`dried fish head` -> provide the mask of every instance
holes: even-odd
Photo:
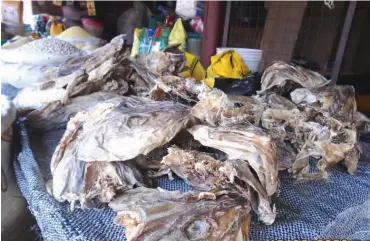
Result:
[[[138,186],[150,186],[150,182],[144,178],[140,172],[133,163],[129,162],[83,162],[73,157],[73,150],[69,149],[66,149],[64,154],[70,158],[64,158],[59,162],[52,162],[53,186],[53,196],[60,201],[67,201],[71,202],[73,206],[76,201],[80,202],[82,207],[88,204],[92,201],[97,200],[101,202],[107,202],[111,201],[117,192]]]
[[[191,102],[195,102],[196,100],[196,95],[188,91],[188,88],[186,79],[176,76],[159,76],[155,81],[158,87],[166,93],[171,93],[186,100]]]
[[[185,151],[176,147],[172,147],[168,149],[169,155],[164,157],[161,163],[162,165],[161,169],[157,175],[169,174],[173,172],[194,188],[205,191],[218,190],[222,190],[222,192],[230,194],[232,193],[237,194],[252,202],[254,209],[259,216],[261,220],[268,224],[274,223],[276,213],[273,205],[270,204],[271,200],[264,188],[250,169],[249,165],[244,160],[228,160],[221,163],[208,154],[197,151]],[[257,194],[254,200],[251,196],[249,186],[253,188]]]
[[[32,110],[42,108],[55,101],[61,101],[62,104],[66,104],[69,98],[75,97],[81,95],[86,95],[90,93],[102,90],[106,88],[105,84],[107,79],[111,79],[112,74],[122,60],[128,56],[126,51],[127,49],[124,43],[122,35],[116,37],[116,40],[96,50],[90,54],[82,57],[71,58],[61,65],[55,75],[56,77],[49,81],[49,73],[45,78],[45,82],[33,87],[27,88],[18,93],[14,103],[15,103],[18,110]],[[122,92],[125,87],[124,83],[115,81],[119,88],[118,92]]]
[[[108,204],[113,210],[117,212],[116,223],[125,227],[127,239],[131,241],[138,240],[148,241],[153,240],[161,240],[165,241],[176,240],[201,240],[218,241],[235,240],[239,241],[247,239],[248,235],[250,218],[249,214],[250,208],[249,204],[246,200],[235,197],[231,197],[226,195],[218,197],[210,194],[211,199],[203,199],[208,197],[207,193],[191,192],[183,193],[179,191],[167,191],[160,189],[140,188],[127,191]]]
[[[28,115],[27,120],[27,124],[33,128],[44,130],[49,130],[61,126],[66,125],[70,118],[74,116],[77,112],[88,111],[92,110],[98,103],[111,99],[118,97],[117,93],[107,92],[98,92],[88,95],[78,97],[71,99],[64,107],[60,101],[53,102],[49,104],[44,108],[37,110],[35,110]]]
[[[259,128],[253,126],[213,127],[202,125],[196,125],[189,130],[196,140],[200,141],[201,145],[212,147],[220,150],[228,154],[229,159],[239,159],[247,161],[257,174],[259,180],[269,196],[273,195],[276,192],[278,183],[278,164],[276,147],[271,137]]]
[[[228,96],[221,91],[217,89],[213,89],[213,90],[202,93],[197,97],[201,100],[191,109],[191,114],[195,117],[213,126],[219,125],[226,126],[238,124],[249,123],[259,123],[260,114],[262,114],[261,105],[259,105],[258,101],[251,97],[241,96]]]
[[[125,57],[129,56],[129,52],[126,51],[130,49],[125,46],[124,35],[119,35],[111,40],[111,42],[101,47],[96,49],[89,54],[84,56],[78,56],[70,59],[65,62],[58,67],[57,75],[58,77],[70,75],[75,71],[79,69],[84,69],[87,73],[94,69],[99,65],[107,60],[113,58],[117,58],[117,62],[118,62]]]
[[[303,106],[308,106],[319,112],[324,112],[328,116],[330,116],[343,122],[353,123],[357,107],[355,97],[355,91],[353,86],[326,86],[309,90],[307,89],[297,89],[291,93],[292,101],[298,105]]]
[[[137,65],[147,70],[158,77],[159,76],[164,76],[168,75],[171,76],[175,76],[182,71],[186,63],[186,59],[184,54],[175,54],[167,52],[152,52],[148,54],[143,54],[137,55],[133,61]]]
[[[275,92],[280,94],[284,94],[288,93],[297,87],[302,87],[310,89],[320,87],[328,84],[330,82],[319,74],[310,70],[291,64],[286,63],[281,61],[278,61],[271,64],[264,72],[262,76],[261,83],[261,89],[260,93],[264,93],[268,90],[271,90]]]
[[[171,102],[158,102],[147,99],[135,97],[124,97],[122,100],[115,103],[108,101],[98,104],[92,111],[78,115],[70,122],[79,122],[79,125],[74,125],[74,129],[71,132],[77,133],[76,137],[78,140],[78,145],[69,145],[69,139],[62,138],[58,148],[64,149],[69,148],[75,149],[74,156],[79,160],[88,162],[93,161],[123,161],[132,159],[141,154],[145,155],[154,149],[170,141],[179,131],[185,127],[188,120],[188,108],[180,104]],[[62,151],[61,155],[56,152],[53,158],[65,158]]]
[[[358,149],[357,145],[358,137],[357,131],[354,126],[350,128],[343,125],[338,121],[332,118],[328,118],[326,123],[323,126],[317,123],[309,122],[303,123],[303,128],[307,129],[311,128],[308,135],[305,138],[305,142],[297,156],[295,162],[293,163],[292,170],[294,176],[299,179],[309,179],[326,177],[328,169],[340,161],[345,160],[349,172],[353,172],[356,168],[359,157]],[[309,161],[309,156],[320,159],[317,164],[319,171],[318,173],[308,173]]]
[[[53,176],[53,194],[56,199],[60,201],[68,201],[72,203],[79,201],[83,206],[87,203],[96,199],[102,202],[109,202],[117,192],[136,186],[143,186],[150,185],[150,182],[144,178],[140,172],[132,162],[95,162],[97,161],[85,162],[80,160],[74,155],[78,150],[78,136],[82,130],[78,128],[87,117],[85,113],[80,112],[68,122],[66,131],[63,136],[61,142],[57,147],[51,161],[51,172]]]

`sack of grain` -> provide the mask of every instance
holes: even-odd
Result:
[[[57,66],[61,64],[71,57],[80,56],[84,55],[86,53],[66,41],[61,40],[57,38],[46,38],[44,39],[39,39],[23,45],[21,47],[14,49],[3,49],[1,56],[1,61],[8,63],[29,64],[38,65]]]
[[[66,41],[72,44],[76,47],[87,52],[88,53],[94,50],[99,47],[103,45],[103,40],[99,38],[97,38],[91,35],[85,30],[82,28],[75,26],[77,27],[73,27],[69,28],[56,37],[62,40]]]

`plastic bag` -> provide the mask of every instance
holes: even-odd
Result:
[[[135,2],[133,3],[134,7],[127,10],[118,18],[117,23],[118,28],[117,29],[117,34],[126,34],[126,36],[127,44],[131,45],[133,42],[134,36],[134,32],[135,28],[138,28],[146,25],[149,21],[149,17],[152,15],[150,11],[145,5],[144,3],[139,2]]]
[[[256,91],[260,89],[261,74],[257,72],[247,76],[246,78],[241,80],[229,79],[221,79],[215,78],[215,83],[214,87],[219,89],[226,93],[227,94],[232,95],[251,96],[256,94]]]
[[[197,1],[195,0],[178,0],[176,3],[176,10],[175,10],[178,15],[186,20],[192,18],[196,16],[197,8],[196,9],[197,3]]]
[[[169,45],[174,44],[180,44],[179,48],[181,51],[185,51],[186,49],[186,40],[187,36],[186,32],[182,23],[182,19],[180,17],[176,22],[169,36]]]
[[[211,64],[207,70],[207,77],[205,80],[206,84],[212,87],[214,86],[215,82],[214,78],[217,77],[233,79],[243,79],[247,76],[250,71],[248,67],[244,62],[238,53],[232,50],[229,50],[213,56],[211,58]]]
[[[129,56],[133,57],[137,55],[138,54],[140,38],[141,37],[142,29],[139,28],[135,28],[134,34],[133,45],[131,51],[131,55]]]
[[[182,72],[182,77],[186,78],[190,78],[191,77],[199,81],[204,79],[205,77],[205,70],[204,68],[197,57],[187,52],[185,52],[186,62],[186,70]]]

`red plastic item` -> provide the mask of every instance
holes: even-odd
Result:
[[[91,19],[85,18],[82,19],[83,28],[92,35],[96,37],[100,38],[103,33],[104,26],[102,23],[95,21]]]
[[[83,24],[90,25],[98,27],[102,27],[105,26],[101,23],[88,18],[83,18],[82,21]]]
[[[160,38],[160,34],[161,30],[160,32],[160,27],[157,27],[157,28],[155,32],[155,39],[156,39]]]

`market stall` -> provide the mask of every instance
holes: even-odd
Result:
[[[204,5],[196,1],[177,1],[177,5],[155,5],[155,11],[143,3],[136,2],[117,19],[117,34],[111,39],[106,33],[104,23],[98,20],[99,10],[90,0],[76,7],[76,2],[53,1],[54,5],[62,8],[64,20],[53,16],[37,15],[35,27],[27,36],[17,37],[2,46],[2,94],[7,95],[17,116],[14,126],[14,169],[18,185],[38,226],[43,239],[48,240],[279,240],[343,238],[349,240],[369,240],[370,185],[369,144],[370,118],[357,111],[354,87],[347,85],[331,85],[328,79],[316,72],[294,64],[277,60],[272,62],[262,72],[258,72],[263,50],[258,49],[216,48],[208,66],[199,64]]]

